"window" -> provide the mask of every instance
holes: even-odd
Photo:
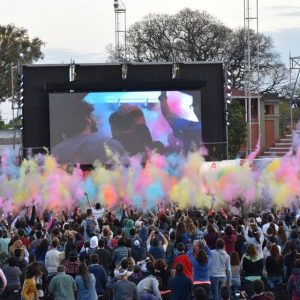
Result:
[[[274,115],[274,105],[265,105],[265,115]]]

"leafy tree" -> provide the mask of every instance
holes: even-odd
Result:
[[[230,159],[232,159],[236,158],[240,151],[242,147],[243,146],[244,146],[246,142],[247,130],[247,125],[245,119],[245,110],[243,105],[241,105],[239,101],[234,100],[228,107],[230,125],[228,128],[228,155]]]
[[[127,52],[129,60],[140,62],[167,61],[167,62],[176,61],[190,62],[193,61],[224,61],[233,75],[233,87],[240,88],[244,87],[245,83],[245,69],[246,65],[245,56],[245,50],[246,46],[245,37],[245,31],[242,29],[232,30],[210,15],[205,11],[193,10],[187,8],[174,15],[162,14],[152,14],[145,16],[143,20],[135,23],[129,29],[127,35]],[[286,69],[283,63],[281,63],[279,54],[274,51],[272,39],[262,34],[258,35],[252,30],[250,35],[251,45],[251,57],[253,64],[252,71],[255,76],[255,67],[257,60],[257,39],[259,40],[260,66],[260,77],[259,79],[262,92],[267,92],[274,91],[283,84],[286,78]],[[114,49],[110,45],[107,49],[110,61],[116,61],[120,59]]]
[[[30,38],[26,29],[16,27],[13,23],[8,25],[0,25],[0,102],[4,101],[10,97],[11,87],[11,67],[12,63],[15,66],[22,64],[31,63],[39,59],[43,58],[43,54],[41,50],[42,46],[45,45],[43,41],[36,37]]]

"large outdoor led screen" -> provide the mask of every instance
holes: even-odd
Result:
[[[51,153],[55,155],[59,163],[63,164],[68,163],[92,164],[95,160],[106,161],[111,153],[130,156],[152,150],[165,154],[175,151],[185,153],[200,146],[201,140],[201,92],[197,91],[155,91],[133,92],[103,92],[81,93],[50,93],[49,98],[50,124],[50,137]]]

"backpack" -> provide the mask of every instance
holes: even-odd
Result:
[[[93,237],[95,232],[96,227],[96,223],[94,219],[86,219],[86,232],[89,237]]]

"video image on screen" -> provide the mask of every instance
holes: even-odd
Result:
[[[111,92],[71,93],[49,93],[50,133],[50,141],[51,153],[56,156],[58,163],[63,164],[72,163],[93,164],[95,160],[107,161],[107,149],[120,155],[132,156],[144,152],[148,149],[164,154],[176,151],[186,153],[192,148],[199,147],[201,142],[201,94],[199,89],[191,91],[167,91]]]

